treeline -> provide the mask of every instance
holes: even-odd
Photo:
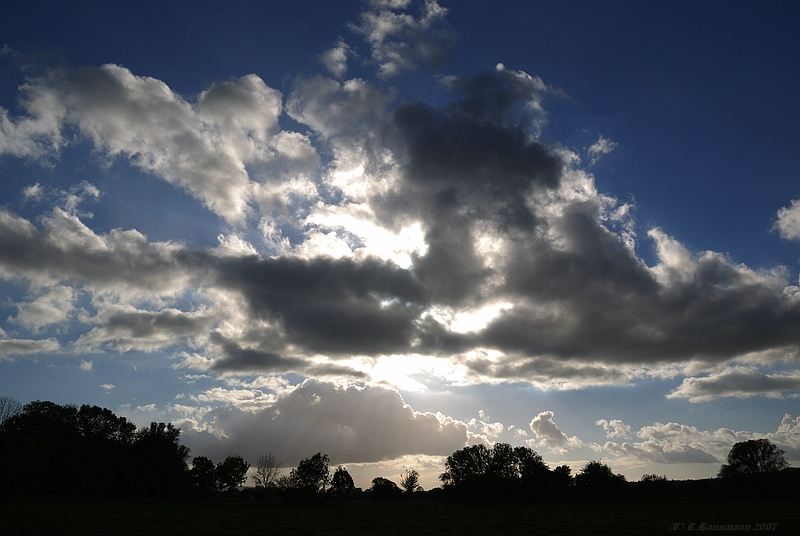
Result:
[[[440,476],[441,486],[424,492],[416,470],[407,470],[398,483],[378,476],[366,491],[356,487],[346,468],[339,466],[331,473],[328,455],[319,453],[301,460],[288,474],[281,474],[281,464],[272,453],[260,456],[253,475],[255,487],[243,493],[235,491],[247,481],[250,464],[234,453],[218,464],[201,455],[189,460],[189,449],[179,442],[180,430],[171,424],[154,422],[141,429],[107,409],[89,405],[77,406],[35,401],[24,406],[6,397],[0,397],[0,495],[93,497],[208,498],[226,492],[274,502],[301,504],[320,503],[326,500],[443,500],[463,502],[542,502],[623,500],[706,497],[800,498],[800,469],[788,468],[784,452],[764,438],[734,444],[716,479],[670,481],[664,476],[645,474],[639,482],[630,482],[600,461],[590,461],[574,475],[566,464],[550,469],[539,454],[527,447],[498,443],[492,446],[474,445],[458,450],[446,458],[445,470]]]
[[[36,401],[22,406],[3,396],[0,402],[0,494],[33,496],[50,495],[78,497],[109,497],[185,498],[209,496],[219,490],[233,488],[244,483],[249,466],[240,456],[232,455],[216,466],[206,457],[196,457],[192,470],[188,468],[189,449],[179,442],[180,430],[171,424],[153,422],[147,427],[139,429],[125,418],[117,416],[108,409],[92,406],[59,405],[48,401]]]

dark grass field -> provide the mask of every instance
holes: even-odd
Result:
[[[771,534],[800,534],[800,510],[796,500],[748,501],[742,500],[722,501],[714,500],[539,504],[535,505],[474,505],[428,502],[374,502],[328,503],[323,506],[278,506],[247,500],[221,500],[185,503],[169,503],[119,500],[63,501],[0,502],[0,535],[201,535],[391,534],[654,534],[670,532],[728,534],[759,532]],[[737,530],[717,530],[719,525],[728,525]]]

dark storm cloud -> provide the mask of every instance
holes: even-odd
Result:
[[[414,322],[421,312],[425,299],[424,290],[411,273],[391,263],[371,258],[359,262],[351,259],[318,258],[311,260],[292,258],[264,259],[250,258],[219,260],[217,276],[218,284],[242,292],[253,315],[278,321],[286,333],[287,340],[309,350],[331,355],[374,354],[407,351],[414,329]]]
[[[233,372],[244,373],[259,372],[280,373],[301,370],[307,366],[307,362],[300,359],[283,357],[275,353],[248,348],[243,348],[233,341],[228,340],[218,334],[213,334],[211,338],[212,343],[221,346],[223,357],[216,360],[210,369],[218,372]]]
[[[52,276],[78,283],[87,283],[101,287],[112,287],[119,290],[128,289],[147,291],[157,293],[162,290],[167,292],[176,287],[187,274],[179,267],[174,254],[181,247],[167,243],[150,243],[145,236],[136,231],[113,230],[106,235],[97,235],[82,223],[77,216],[56,207],[51,214],[43,218],[43,228],[39,229],[28,221],[0,209],[0,266],[13,272],[32,278],[46,278]]]
[[[511,110],[538,101],[541,88],[530,84],[516,83],[519,73],[498,69],[476,76],[449,80],[461,97],[442,110],[420,102],[403,103],[394,112],[392,119],[404,180],[397,190],[374,201],[381,209],[378,216],[388,222],[402,215],[420,218],[425,222],[427,253],[414,260],[415,271],[434,300],[449,304],[462,304],[478,298],[479,288],[492,273],[476,252],[475,225],[480,222],[499,232],[531,232],[537,219],[526,199],[536,189],[557,189],[564,164],[549,148],[532,138],[532,117],[516,115],[517,121],[508,120]]]

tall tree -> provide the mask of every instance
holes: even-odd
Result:
[[[735,443],[727,457],[727,464],[723,464],[718,473],[718,477],[731,477],[740,475],[775,472],[785,469],[788,465],[784,452],[768,439],[758,439]]]
[[[330,492],[341,499],[351,496],[355,491],[355,485],[353,480],[346,468],[340,466],[335,470],[331,479],[330,488]]]
[[[400,486],[409,497],[412,497],[415,492],[423,490],[419,483],[419,473],[415,470],[411,469],[406,471],[402,476],[401,474]]]
[[[2,426],[5,421],[10,418],[21,413],[23,406],[17,399],[7,396],[0,396],[0,426]]]
[[[204,456],[198,456],[193,459],[190,474],[192,480],[192,484],[197,494],[202,497],[209,497],[214,495],[217,490],[217,482],[214,463],[208,458]]]
[[[273,453],[269,452],[269,453],[261,455],[259,457],[253,477],[256,488],[267,488],[274,484],[274,482],[277,477],[282,466],[281,462],[277,458]]]
[[[327,454],[317,453],[309,458],[303,459],[299,462],[297,467],[290,472],[290,479],[295,482],[297,487],[307,493],[314,494],[318,494],[324,492],[329,482],[330,477],[329,466],[329,458]]]

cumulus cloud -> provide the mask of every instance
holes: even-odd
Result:
[[[596,421],[596,425],[602,426],[605,431],[608,438],[619,437],[628,437],[631,432],[631,427],[618,419],[613,419],[609,421],[602,419]]]
[[[140,168],[184,189],[199,199],[210,209],[230,222],[242,222],[257,185],[252,183],[246,166],[280,160],[317,158],[304,136],[280,131],[277,118],[282,111],[282,94],[268,86],[256,75],[249,75],[233,80],[215,83],[200,94],[194,103],[188,102],[162,82],[153,78],[135,75],[123,67],[110,64],[100,67],[56,68],[22,86],[26,96],[23,103],[29,115],[13,122],[5,110],[0,110],[0,150],[19,156],[35,157],[54,153],[65,145],[61,132],[67,125],[73,125],[109,158],[125,157]]]
[[[718,464],[723,462],[734,443],[755,439],[766,438],[785,451],[790,460],[800,460],[800,419],[785,414],[775,432],[757,433],[721,428],[709,431],[701,430],[693,426],[672,422],[664,424],[658,423],[643,427],[635,433],[639,441],[625,442],[621,444],[609,441],[602,446],[594,446],[595,450],[610,454],[616,458],[615,463],[629,467],[641,466],[648,463],[671,464],[695,463],[700,464]]]
[[[681,384],[667,395],[667,398],[687,399],[691,402],[705,402],[723,397],[748,398],[756,396],[765,396],[775,398],[783,398],[785,393],[800,390],[800,369],[772,374],[766,374],[753,367],[733,366],[703,377],[691,377],[683,379]]]
[[[318,451],[327,453],[334,464],[354,462],[367,463],[393,459],[406,455],[445,456],[466,445],[468,434],[467,425],[440,414],[418,412],[405,403],[397,391],[373,386],[345,387],[325,382],[307,380],[265,408],[249,411],[230,405],[210,412],[203,417],[208,426],[200,426],[198,431],[188,431],[184,437],[187,445],[216,459],[235,451],[249,460],[256,460],[259,454],[272,451],[288,466]]]
[[[74,307],[74,290],[69,287],[60,285],[50,289],[30,302],[21,302],[17,304],[18,312],[16,316],[9,318],[9,320],[34,330],[53,324],[61,323],[67,320]]]
[[[570,437],[560,430],[554,421],[554,412],[550,411],[542,411],[530,421],[529,426],[536,436],[536,441],[527,440],[530,445],[540,444],[554,452],[565,453],[568,449],[582,446],[582,441],[575,436]]]
[[[332,75],[337,78],[342,78],[345,74],[347,70],[347,61],[348,57],[352,52],[349,46],[344,41],[340,40],[333,47],[320,54],[319,58],[321,62]]]
[[[125,160],[186,190],[230,222],[242,224],[218,233],[218,247],[204,249],[167,241],[152,241],[135,229],[94,230],[79,205],[92,199],[102,203],[102,193],[88,182],[56,195],[59,205],[33,220],[0,209],[0,277],[28,285],[27,297],[16,303],[15,325],[30,332],[83,322],[78,337],[64,343],[81,352],[179,349],[180,365],[219,375],[298,372],[313,377],[369,378],[390,360],[442,359],[450,366],[437,368],[451,382],[527,381],[543,388],[569,389],[712,371],[707,378],[688,377],[670,396],[696,399],[711,396],[779,393],[792,389],[795,372],[719,374],[714,367],[747,356],[800,348],[800,289],[790,283],[784,268],[755,270],[715,251],[691,251],[661,228],[647,230],[656,258],[649,266],[637,252],[636,225],[630,206],[597,191],[593,175],[580,168],[580,157],[539,137],[547,99],[564,95],[537,77],[499,65],[494,69],[442,79],[452,100],[441,106],[418,101],[395,102],[396,93],[360,79],[344,80],[320,76],[298,78],[286,100],[255,75],[214,83],[189,102],[160,81],[108,64],[102,67],[58,68],[28,82],[23,91],[26,117],[11,120],[5,135],[22,137],[24,121],[49,122],[58,127],[27,138],[43,151],[66,150],[63,128],[76,128],[104,156]],[[444,16],[435,2],[426,2],[421,19],[398,13],[411,4],[376,2],[358,27],[378,49],[404,35],[415,43]],[[309,128],[309,135],[280,130],[279,117],[283,112]],[[588,151],[598,157],[614,147],[602,136]],[[35,185],[26,190],[27,200],[44,199],[49,190]],[[248,227],[246,215],[261,209],[258,235]],[[725,391],[722,382],[737,379],[737,388]],[[355,356],[374,365],[343,363]],[[322,169],[316,145],[328,159]],[[81,298],[91,305],[76,310]]]
[[[800,240],[800,199],[792,201],[790,206],[779,209],[776,215],[776,220],[773,228],[777,230],[782,238],[789,240]]]

